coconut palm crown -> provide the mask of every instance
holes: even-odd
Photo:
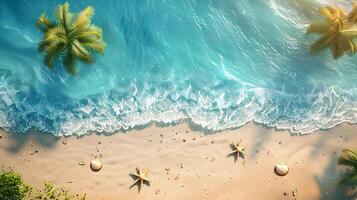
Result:
[[[345,173],[342,178],[341,181],[341,183],[346,185],[357,186],[357,151],[354,151],[349,149],[345,149],[342,151],[342,155],[339,157],[338,162],[339,164],[344,165],[351,167],[351,170]]]
[[[352,10],[349,14],[345,14],[344,9],[328,6],[324,7],[319,10],[320,14],[325,18],[320,21],[316,21],[311,23],[306,33],[309,34],[313,33],[323,35],[309,47],[312,53],[318,53],[328,47],[330,48],[332,54],[335,59],[339,58],[346,53],[353,55],[356,51],[357,47],[355,41],[357,34],[357,29],[356,25],[357,19],[357,5],[355,4]]]
[[[102,29],[92,24],[91,23],[91,18],[94,13],[94,9],[89,6],[87,7],[76,15],[75,15],[69,11],[69,3],[62,4],[64,5],[59,5],[55,11],[55,20],[50,19],[44,13],[40,16],[36,23],[38,27],[44,34],[43,38],[38,47],[39,51],[44,53],[44,62],[49,68],[53,68],[54,62],[57,58],[61,57],[63,66],[67,72],[73,75],[76,74],[75,64],[77,60],[87,63],[93,63],[94,61],[91,53],[95,52],[99,53],[103,53],[106,45],[102,40]]]

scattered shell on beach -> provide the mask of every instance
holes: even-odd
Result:
[[[282,162],[280,163],[275,165],[275,166],[274,170],[276,174],[280,176],[284,176],[288,174],[289,170],[288,164],[287,166],[286,164]]]
[[[65,140],[61,143],[63,143],[63,145],[67,145],[67,141]]]
[[[78,164],[81,166],[84,166],[86,164],[82,161],[81,160]]]
[[[297,189],[295,189],[292,191],[292,194],[295,198],[297,195]]]
[[[103,165],[101,161],[98,159],[94,159],[96,160],[92,160],[90,164],[90,166],[91,170],[97,172],[101,170]]]

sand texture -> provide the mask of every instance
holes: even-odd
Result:
[[[0,141],[0,166],[13,169],[23,175],[25,181],[40,186],[45,181],[51,181],[60,186],[67,186],[72,191],[78,193],[87,193],[89,199],[193,199],[197,200],[202,199],[269,199],[345,199],[345,188],[337,187],[338,178],[345,168],[337,165],[336,161],[341,150],[346,147],[357,149],[357,125],[342,125],[328,131],[318,131],[306,136],[291,135],[289,132],[266,128],[252,123],[238,129],[205,135],[202,131],[193,129],[188,124],[184,123],[179,125],[164,127],[151,126],[140,130],[134,130],[107,135],[103,134],[94,134],[82,137],[66,137],[58,138],[45,134],[33,133],[25,135],[8,134],[3,132]],[[151,181],[149,186],[143,185],[139,194],[137,186],[130,188],[133,180],[129,173],[134,172],[136,167],[143,169],[150,169],[148,176]],[[229,144],[241,140],[245,148],[246,158],[238,157],[236,163],[234,156],[228,156],[232,150]],[[289,173],[285,176],[277,176],[274,172],[274,165],[283,161],[289,165]],[[104,166],[98,173],[90,170],[90,161],[96,158],[100,158]]]

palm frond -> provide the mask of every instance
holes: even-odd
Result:
[[[91,18],[94,13],[94,11],[93,7],[89,6],[88,6],[77,15],[76,19],[73,24],[73,27],[72,32],[76,32],[82,30],[86,28],[90,25],[91,21]]]
[[[325,6],[327,7],[320,8],[319,12],[321,12],[319,13],[325,17],[325,18],[329,20],[333,20],[335,16],[335,9],[329,6]]]
[[[323,36],[312,44],[310,47],[310,52],[313,53],[318,53],[322,51],[324,49],[329,46],[330,41],[334,40],[333,39],[333,36],[329,35],[324,35],[326,36]]]
[[[354,169],[349,172],[345,173],[342,177],[340,181],[341,184],[345,185],[356,186],[357,184],[357,173],[356,169]]]
[[[356,23],[357,21],[357,4],[356,2],[353,6],[352,10],[351,11],[348,15],[348,21],[350,21],[354,23]]]
[[[349,41],[350,43],[350,39],[346,36],[342,34],[339,34],[337,38],[336,36],[336,42],[339,46],[344,52],[349,52],[353,51],[353,48],[352,50]]]
[[[37,27],[43,32],[45,32],[52,28],[56,26],[57,25],[53,22],[47,17],[45,13],[43,14],[42,14],[36,22]]]
[[[101,39],[102,37],[102,29],[96,26],[91,24],[92,25],[88,25],[88,27],[84,30],[80,31],[76,37],[79,38],[83,36],[86,37],[94,37],[98,39]]]
[[[64,67],[69,74],[74,75],[76,74],[75,62],[75,58],[73,53],[72,50],[73,49],[68,49],[65,55],[64,56],[62,63]]]
[[[344,29],[340,31],[342,34],[350,37],[357,37],[357,27],[353,27],[353,28]]]
[[[352,167],[352,169],[344,174],[340,182],[342,184],[348,185],[355,186],[357,185],[357,151],[355,151],[348,149],[343,149],[342,151],[342,155],[340,156],[338,160],[338,164],[344,165]]]
[[[99,40],[92,42],[81,42],[82,46],[90,50],[100,53],[104,53],[105,47],[106,47],[105,43]]]
[[[71,47],[73,55],[80,60],[88,63],[92,63],[93,61],[93,60],[90,54],[86,48],[82,46],[83,45],[76,40],[71,42]]]
[[[68,43],[68,38],[67,38],[65,30],[63,26],[58,26],[53,28],[52,28],[45,33],[44,40],[53,41],[53,40],[62,42],[63,43]]]
[[[357,152],[349,149],[343,149],[342,151],[342,155],[339,157],[338,162],[338,163],[342,165],[346,165],[353,166],[357,168]]]
[[[62,44],[57,44],[55,45],[54,45],[47,47],[45,51],[46,51],[44,59],[44,63],[50,68],[53,68],[53,64],[54,60],[58,58],[64,49],[66,47]]]
[[[330,46],[330,48],[333,58],[336,59],[341,58],[339,57],[343,56],[344,52],[342,48],[340,46],[335,40]]]
[[[56,19],[57,19],[59,24],[63,24],[61,25],[65,28],[66,32],[70,30],[70,25],[72,22],[72,20],[73,14],[69,12],[69,5],[66,1],[66,3],[62,5],[58,5],[58,6],[55,13]]]
[[[325,22],[315,22],[311,23],[307,30],[306,34],[315,33],[323,34],[327,33],[330,29],[329,25]]]

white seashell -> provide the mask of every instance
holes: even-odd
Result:
[[[284,175],[288,174],[289,170],[288,164],[287,166],[286,164],[282,162],[282,163],[277,164],[276,163],[275,168],[274,170],[277,175],[282,176],[286,176]]]
[[[92,160],[90,164],[90,166],[91,170],[96,172],[101,170],[103,165],[101,161],[98,159],[94,160]]]

